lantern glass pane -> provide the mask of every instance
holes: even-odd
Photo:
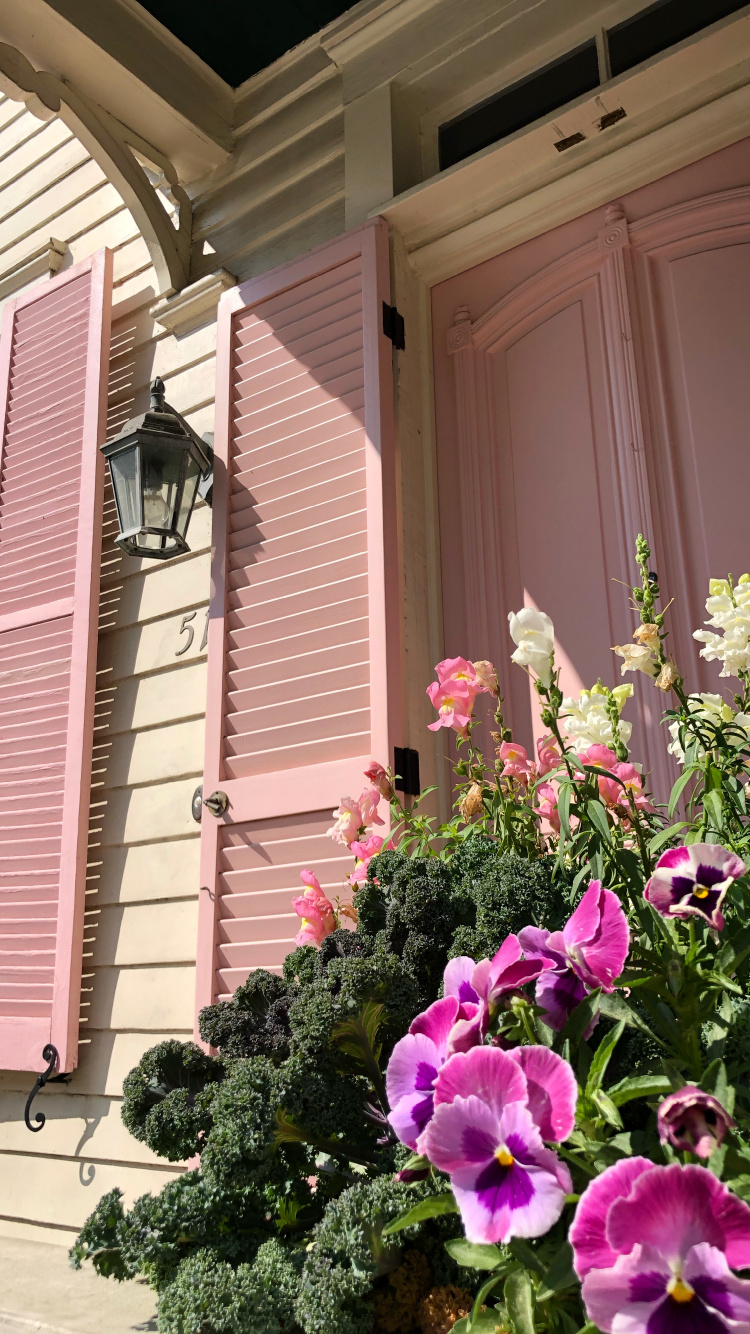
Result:
[[[177,524],[177,531],[184,537],[186,533],[201,474],[198,464],[191,454],[187,459],[186,473]]]
[[[172,528],[176,509],[184,455],[182,450],[169,448],[150,442],[142,442],[142,461],[143,523],[145,528],[169,532]]]
[[[140,526],[140,491],[137,472],[137,451],[136,446],[110,457],[110,468],[121,532],[137,530]]]

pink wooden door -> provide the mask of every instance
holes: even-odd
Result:
[[[639,530],[649,536],[664,589],[677,599],[670,613],[677,655],[693,689],[718,689],[718,668],[699,662],[691,631],[702,622],[708,577],[731,571],[736,577],[750,567],[744,508],[750,484],[750,452],[745,445],[750,395],[746,367],[750,354],[750,141],[744,141],[439,285],[434,294],[439,483],[446,652],[491,657],[498,663],[515,733],[526,742],[539,728],[527,682],[509,663],[508,611],[527,604],[542,608],[554,617],[563,688],[571,694],[601,678],[611,686],[621,677],[611,646],[629,640],[633,625],[625,586],[633,575],[634,538]],[[661,700],[647,681],[638,678],[632,749],[663,792],[669,774],[656,724]]]
[[[113,256],[105,250],[5,306],[0,361],[0,1069],[44,1069],[43,1048],[50,1041],[59,1051],[58,1070],[69,1071],[77,1065],[79,1009],[93,725],[103,474],[99,445],[104,434]]]
[[[212,589],[208,646],[208,701],[204,795],[221,789],[230,803],[219,820],[204,809],[201,836],[201,877],[197,993],[198,1008],[232,992],[257,965],[279,971],[299,924],[290,907],[302,867],[312,868],[333,900],[342,893],[352,856],[325,836],[340,796],[360,794],[364,769],[373,756],[386,763],[398,738],[399,671],[391,364],[392,347],[382,333],[382,304],[389,294],[387,228],[371,223],[225,295],[220,306]]]

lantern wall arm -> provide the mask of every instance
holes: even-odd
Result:
[[[164,409],[173,415],[182,425],[206,460],[206,467],[202,474],[201,481],[198,488],[198,493],[201,497],[210,507],[212,503],[214,451],[212,445],[200,437],[182,415],[171,405],[165,401]]]

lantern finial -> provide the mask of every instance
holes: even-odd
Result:
[[[157,376],[151,384],[150,389],[150,409],[157,411],[164,411],[165,403],[165,387],[162,378]]]

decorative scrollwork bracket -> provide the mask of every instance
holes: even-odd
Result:
[[[35,69],[26,57],[14,47],[0,42],[0,90],[8,96],[24,102],[33,115],[45,121],[56,115],[72,131],[98,164],[130,210],[149,250],[162,296],[181,291],[189,282],[192,226],[191,203],[186,191],[180,186],[173,165],[155,148],[101,107],[91,102],[69,82],[45,71]]]
[[[40,1132],[46,1121],[46,1115],[42,1112],[37,1112],[33,1120],[37,1123],[32,1125],[30,1116],[31,1106],[36,1094],[45,1086],[52,1076],[59,1059],[56,1047],[50,1043],[45,1046],[42,1053],[43,1060],[47,1062],[47,1069],[39,1075],[27,1099],[24,1112],[24,1118],[27,1128],[34,1133]]]

